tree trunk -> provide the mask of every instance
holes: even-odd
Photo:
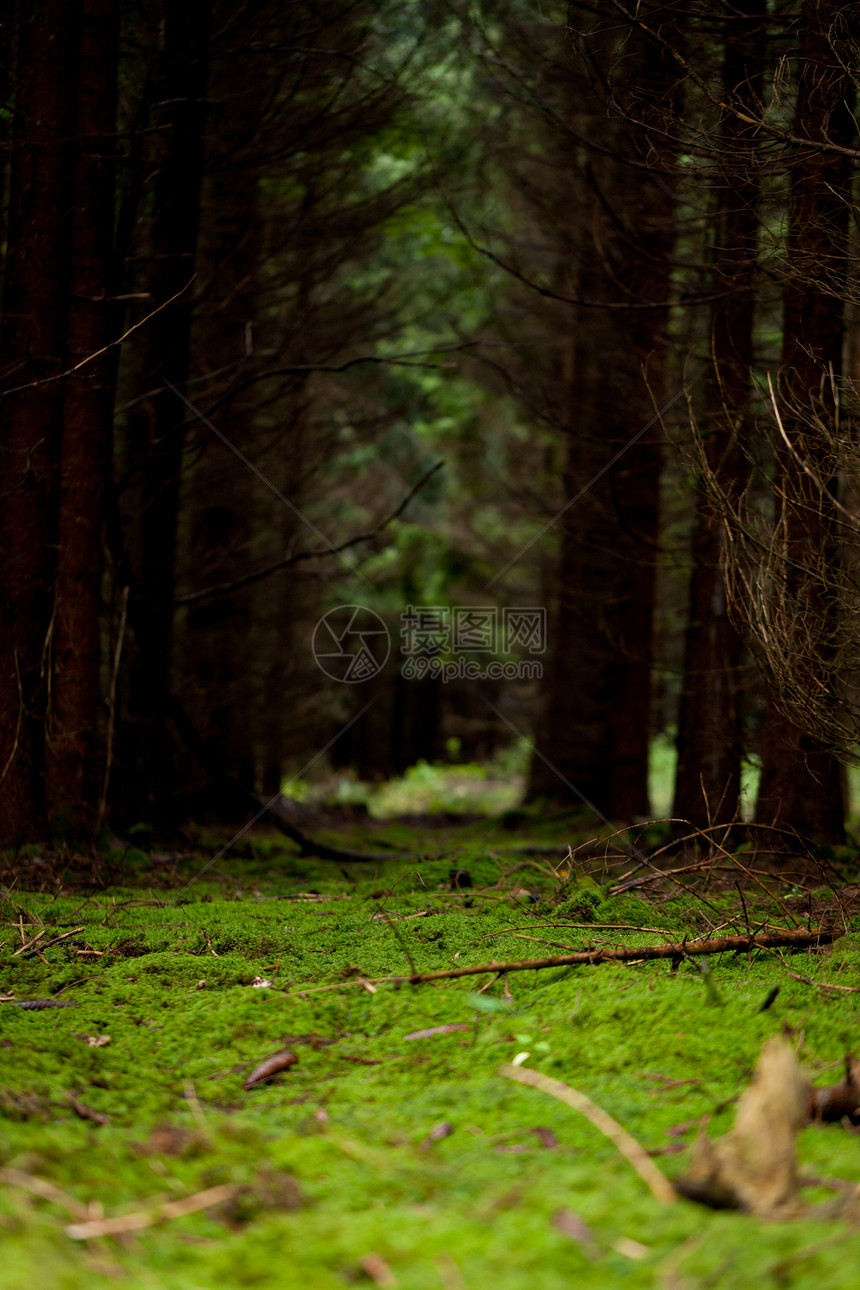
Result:
[[[111,297],[115,273],[112,259],[118,40],[118,14],[112,0],[83,0],[81,59],[86,72],[80,82],[68,333],[69,367],[88,361],[64,385],[58,563],[54,615],[54,667],[50,732],[47,758],[49,811],[55,828],[81,836],[93,828],[104,767],[99,748],[103,549],[103,498],[110,479],[115,364],[112,353],[99,353],[113,338],[116,309]]]
[[[701,826],[734,820],[738,815],[742,751],[742,640],[729,618],[720,567],[720,530],[699,486],[692,542],[692,564],[677,745],[678,757],[673,815]],[[714,303],[711,318],[712,365],[701,426],[708,466],[728,494],[742,490],[748,471],[742,446],[747,436],[752,362],[759,181],[755,154],[756,138],[752,128],[732,113],[724,114],[718,148],[726,160],[714,178],[719,187],[713,229],[715,250],[713,281],[715,290],[727,295]],[[753,114],[761,97],[767,14],[764,0],[746,5],[746,15],[727,19],[722,76],[724,98]]]
[[[651,727],[651,672],[661,454],[658,429],[645,430],[665,396],[666,337],[674,224],[674,143],[668,125],[678,113],[679,77],[675,61],[635,29],[623,41],[623,118],[607,128],[606,140],[617,152],[609,162],[596,156],[587,171],[593,192],[581,254],[578,295],[595,300],[625,299],[631,308],[601,311],[578,306],[570,320],[574,336],[572,370],[567,374],[569,443],[565,490],[572,503],[561,521],[560,587],[545,694],[545,714],[530,775],[529,797],[549,795],[575,803],[581,797],[606,816],[627,819],[648,815],[648,755]],[[608,44],[596,53],[599,60],[619,59],[620,50]],[[640,165],[644,157],[654,169],[649,175]]]
[[[802,12],[795,135],[811,140],[808,150],[799,145],[792,179],[784,305],[781,383],[786,431],[798,455],[815,466],[818,449],[811,418],[816,416],[832,422],[836,414],[834,383],[838,383],[842,368],[843,317],[851,172],[851,159],[816,146],[822,139],[845,147],[856,143],[853,78],[844,61],[838,58],[828,38],[843,7],[834,0],[806,0]],[[771,696],[762,736],[762,774],[756,812],[758,822],[791,828],[819,843],[840,843],[845,839],[841,767],[830,751],[798,729]],[[784,526],[788,555],[802,563],[834,544],[825,502],[788,450],[778,453],[776,501],[779,522]],[[814,586],[803,580],[788,589],[803,613],[814,618],[819,611]]]
[[[162,376],[184,393],[188,377],[193,313],[193,281],[199,219],[211,7],[210,0],[194,0],[189,4],[165,8],[159,106],[156,110],[157,169],[153,185],[150,267],[146,282],[150,295],[149,308],[162,307],[146,326],[140,379],[146,395],[134,408],[128,422],[129,453],[141,465],[132,543],[145,633],[131,664],[123,745],[122,817],[153,818],[165,813],[171,775],[171,749],[163,701],[170,675],[178,513],[185,423],[189,413],[177,395],[163,384]]]
[[[0,403],[0,707],[0,845],[12,846],[47,833],[44,767],[45,720],[51,663],[52,609],[57,546],[62,384],[56,378],[64,370],[77,58],[79,31],[74,8],[61,0],[48,0],[37,9],[21,4],[17,35],[17,65],[2,328],[4,391]]]

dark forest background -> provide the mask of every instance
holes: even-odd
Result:
[[[755,819],[779,838],[844,841],[846,768],[858,748],[857,399],[860,358],[855,106],[860,8],[826,0],[720,3],[493,4],[399,0],[239,4],[44,0],[0,28],[3,222],[0,429],[0,847],[55,837],[82,845],[140,822],[166,832],[193,818],[250,819],[289,779],[340,766],[367,780],[394,775],[422,759],[484,760],[520,739],[533,742],[527,800],[586,807],[613,823],[648,817],[648,750],[659,735],[678,749],[672,815],[701,826],[737,820],[743,766],[761,767]],[[357,603],[381,615],[396,645],[407,606],[546,606],[549,625],[542,680],[405,680],[396,648],[381,674],[355,687],[329,680],[315,664],[310,641],[322,613]]]

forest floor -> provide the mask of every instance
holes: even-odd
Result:
[[[342,866],[299,857],[292,845],[259,828],[219,855],[229,836],[199,836],[190,853],[166,857],[120,847],[94,861],[29,849],[5,869],[0,927],[0,1220],[3,1290],[124,1285],[141,1290],[378,1286],[418,1290],[605,1290],[618,1286],[685,1290],[769,1287],[856,1288],[860,1230],[856,1208],[833,1209],[860,1180],[860,1137],[845,1124],[811,1125],[798,1137],[803,1209],[789,1222],[658,1200],[612,1141],[573,1109],[502,1074],[505,1063],[544,1072],[582,1092],[623,1125],[670,1180],[684,1174],[703,1117],[712,1137],[727,1131],[765,1039],[786,1032],[816,1084],[837,1083],[846,1051],[856,1051],[860,1000],[860,893],[832,855],[781,879],[744,851],[739,869],[724,852],[665,851],[661,865],[688,872],[662,877],[639,860],[628,835],[591,847],[576,821],[514,814],[501,821],[443,819],[329,825],[328,841],[393,851],[390,860]],[[611,963],[471,976],[417,985],[377,979],[612,946],[638,946],[826,922],[845,933],[826,948],[721,954],[706,960]],[[296,1059],[265,1082],[248,1079],[261,1063],[289,1049]],[[660,831],[639,829],[637,847],[654,852]],[[21,1008],[22,1001],[47,999],[70,1007]]]

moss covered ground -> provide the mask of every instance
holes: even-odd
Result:
[[[3,887],[0,963],[0,1005],[0,1285],[9,1290],[116,1285],[152,1290],[388,1285],[413,1290],[606,1290],[614,1286],[694,1290],[763,1287],[857,1288],[860,1233],[850,1220],[825,1216],[834,1193],[822,1185],[808,1189],[809,1217],[776,1224],[683,1202],[661,1206],[612,1143],[572,1110],[499,1074],[514,1057],[585,1092],[633,1134],[670,1178],[683,1173],[701,1117],[724,1133],[765,1038],[787,1028],[817,1083],[837,1082],[845,1052],[858,1049],[860,915],[853,888],[816,879],[789,884],[742,875],[744,906],[727,871],[660,881],[614,896],[618,868],[584,858],[554,875],[561,858],[528,851],[529,823],[515,820],[520,832],[472,821],[440,829],[391,822],[373,832],[373,849],[403,848],[428,857],[340,867],[297,857],[290,845],[262,832],[212,860],[226,839],[208,838],[194,853],[166,863],[144,851],[116,850],[94,872],[35,852],[17,859],[18,880]],[[511,973],[505,982],[490,975],[421,985],[367,982],[372,978],[559,953],[596,944],[643,944],[822,918],[837,918],[849,931],[827,950],[716,956],[705,973],[694,963],[647,962]],[[218,1204],[114,1237],[76,1241],[66,1231],[84,1205],[90,1218],[145,1212],[226,1183],[235,1190]],[[805,1175],[860,1183],[860,1147],[856,1134],[838,1125],[806,1128],[798,1148]],[[244,1087],[253,1068],[287,1046],[299,1060],[270,1081]],[[567,841],[569,827],[544,824],[537,842]],[[73,1007],[25,1009],[15,1003],[33,998],[69,1002]],[[451,868],[468,870],[472,887],[452,890]],[[368,844],[355,828],[339,840]]]

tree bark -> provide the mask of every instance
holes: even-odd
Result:
[[[62,388],[59,379],[65,358],[77,56],[79,32],[75,10],[63,0],[50,0],[33,10],[21,4],[17,33],[17,64],[2,327],[3,393],[0,403],[0,677],[0,845],[14,846],[47,832],[44,769],[45,720],[51,663],[52,610],[57,547]]]
[[[586,171],[593,188],[577,293],[584,298],[628,301],[631,308],[606,311],[576,307],[570,322],[574,336],[571,369],[566,375],[569,446],[564,490],[571,502],[562,520],[558,602],[545,695],[545,713],[530,776],[529,795],[586,801],[604,815],[627,820],[649,814],[648,755],[651,730],[651,676],[659,488],[662,460],[658,429],[645,430],[665,396],[665,366],[672,249],[674,241],[674,140],[668,127],[679,111],[680,80],[675,61],[637,30],[630,30],[621,46],[611,44],[617,33],[598,35],[594,56],[598,64],[621,66],[621,113],[602,138],[616,149],[611,161],[595,157]],[[678,15],[666,17],[678,37]],[[645,158],[653,170],[640,168]]]
[[[179,496],[187,410],[175,393],[163,385],[162,376],[184,393],[188,379],[194,302],[193,283],[200,208],[211,9],[210,0],[194,0],[190,4],[165,7],[159,88],[161,101],[156,110],[157,168],[153,184],[148,276],[149,307],[162,307],[146,328],[139,377],[147,396],[135,406],[128,420],[129,454],[139,463],[140,473],[131,543],[146,630],[131,664],[123,736],[122,779],[118,787],[123,818],[152,819],[163,813],[171,779],[171,751],[163,702],[170,678]]]
[[[104,769],[99,747],[103,550],[103,498],[110,479],[115,362],[111,353],[99,353],[113,338],[116,308],[111,298],[115,278],[113,256],[118,34],[118,13],[112,0],[83,0],[81,54],[85,74],[80,81],[68,323],[69,367],[88,361],[64,383],[58,563],[54,615],[54,667],[47,761],[49,810],[54,828],[80,837],[92,830]]]
[[[836,414],[835,391],[842,371],[843,319],[851,172],[851,159],[818,146],[823,140],[850,147],[858,136],[852,113],[855,94],[852,74],[830,44],[830,34],[843,7],[834,0],[806,0],[802,9],[795,135],[810,140],[808,149],[799,144],[792,178],[784,303],[781,385],[786,430],[799,456],[815,466],[817,450],[813,421],[816,416],[832,422]],[[818,843],[844,842],[844,807],[840,764],[827,748],[799,730],[771,695],[762,735],[762,774],[756,812],[757,822],[792,828]],[[777,455],[776,509],[779,523],[784,526],[788,554],[801,564],[832,545],[831,519],[823,499],[792,456],[781,450]],[[802,578],[787,590],[797,601],[800,611],[813,618],[819,612],[814,585]]]
[[[742,640],[729,618],[720,567],[721,532],[700,484],[697,495],[677,746],[678,757],[673,815],[699,825],[732,821],[738,816],[742,752]],[[755,302],[759,183],[754,129],[731,112],[725,112],[720,130],[719,153],[726,158],[715,179],[719,186],[713,226],[714,253],[713,289],[726,295],[715,302],[711,317],[712,364],[701,427],[708,467],[728,495],[741,491],[749,471],[742,445],[748,437]],[[765,0],[753,0],[744,13],[727,20],[722,75],[724,98],[748,114],[756,113],[761,96],[767,19]]]

